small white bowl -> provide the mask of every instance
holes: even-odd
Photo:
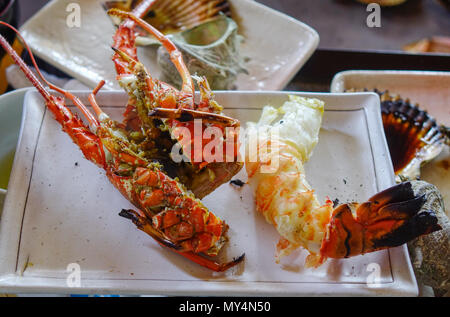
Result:
[[[0,139],[0,163],[1,165],[12,152],[15,151],[20,131],[23,103],[25,93],[30,89],[25,88],[23,89],[15,90],[6,94],[0,95],[0,135],[2,136]],[[6,196],[7,188],[0,188],[0,213],[2,208],[5,196]],[[0,173],[7,173],[7,178],[8,178],[12,168],[5,168],[0,165]],[[0,175],[3,177],[6,175]]]

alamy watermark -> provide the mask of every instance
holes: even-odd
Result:
[[[81,8],[79,4],[77,3],[69,3],[66,7],[66,12],[70,13],[66,16],[66,25],[70,28],[80,28],[81,26]]]
[[[81,268],[79,264],[77,263],[69,263],[65,271],[69,273],[66,279],[66,285],[71,288],[77,288],[81,287]]]
[[[371,12],[367,17],[366,21],[366,25],[370,28],[374,28],[375,27],[380,28],[381,26],[381,8],[379,4],[375,3],[369,3],[366,9],[367,12]]]
[[[366,271],[371,273],[366,277],[366,285],[370,288],[379,288],[381,285],[381,268],[379,264],[377,263],[371,263],[367,266]]]

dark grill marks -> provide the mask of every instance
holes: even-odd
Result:
[[[346,251],[345,258],[348,258],[350,254],[350,248],[349,241],[352,236],[351,233],[344,224],[345,223],[342,223],[342,227],[345,231],[347,235],[346,239],[345,240],[344,244],[346,248]]]

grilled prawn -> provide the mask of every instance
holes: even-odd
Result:
[[[434,186],[423,187],[419,182],[405,182],[387,189],[375,195],[365,202],[344,204],[334,208],[332,201],[328,200],[322,205],[318,200],[306,178],[303,165],[309,158],[314,147],[317,143],[324,106],[320,100],[293,96],[278,110],[269,106],[265,107],[259,123],[250,124],[247,138],[257,138],[258,149],[265,149],[258,160],[252,160],[247,151],[246,160],[246,167],[250,183],[255,191],[256,208],[269,223],[273,224],[281,236],[277,249],[277,262],[283,256],[300,247],[307,249],[310,254],[307,258],[306,266],[319,266],[328,258],[345,258],[400,245],[422,235],[441,229],[433,211],[422,208],[431,191],[437,191]],[[283,113],[282,119],[272,124]],[[419,188],[426,188],[425,192]]]

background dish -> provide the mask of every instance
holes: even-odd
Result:
[[[82,293],[123,294],[288,296],[293,295],[417,295],[418,291],[405,246],[344,260],[331,260],[318,269],[304,269],[303,262],[307,252],[297,251],[277,265],[274,261],[275,246],[279,238],[274,228],[254,212],[253,193],[247,185],[240,189],[226,183],[204,199],[204,203],[230,225],[230,242],[222,253],[222,261],[246,253],[245,263],[221,274],[214,273],[160,247],[149,237],[117,215],[121,208],[131,208],[130,204],[108,182],[102,171],[86,160],[45,109],[38,92],[27,93],[22,133],[0,228],[0,287],[10,292]],[[342,202],[366,199],[375,193],[393,184],[393,170],[382,128],[378,96],[372,93],[342,94],[320,94],[292,93],[308,97],[318,97],[327,103],[319,142],[310,161],[305,167],[308,178],[323,202],[326,194],[332,199],[337,198]],[[250,120],[257,120],[264,105],[280,106],[287,98],[286,92],[216,92],[216,100],[225,107],[225,113],[240,119],[243,125]],[[110,115],[119,119],[127,96],[121,92],[101,92],[98,101]],[[81,270],[81,286],[73,288],[68,287],[66,268],[71,263],[79,263]],[[379,285],[368,284],[374,266],[379,269]],[[235,178],[247,180],[244,169]],[[88,93],[75,92],[85,100]]]
[[[93,87],[103,78],[107,81],[106,88],[112,89],[119,88],[115,78],[116,74],[111,59],[112,52],[110,48],[114,31],[114,26],[102,7],[97,1],[85,0],[79,1],[81,9],[81,28],[69,28],[66,24],[67,13],[66,8],[71,0],[54,0],[48,4],[22,26],[21,32],[36,55],[87,85]],[[245,65],[250,75],[239,74],[236,84],[238,90],[282,90],[316,49],[319,41],[319,36],[312,28],[292,18],[253,1],[243,0],[230,0],[233,18],[239,25],[239,33],[245,37],[241,52],[243,57],[247,57],[251,60]],[[139,49],[139,55],[142,62],[146,65],[153,76],[159,78],[160,73],[156,61],[156,49],[147,47]]]
[[[29,89],[20,89],[0,96],[0,136],[1,134],[0,143],[0,216],[2,209],[12,165],[17,142],[19,138],[20,125],[22,116],[23,102],[25,94]]]

